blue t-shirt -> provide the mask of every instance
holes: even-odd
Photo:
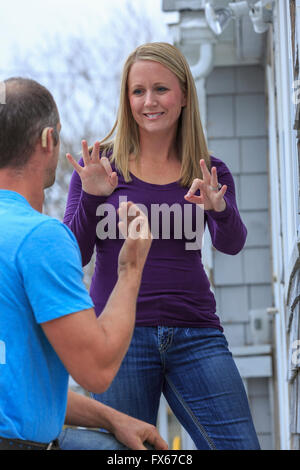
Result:
[[[24,197],[14,191],[0,190],[0,436],[8,438],[16,438],[48,443],[61,433],[65,418],[68,386],[68,373],[60,359],[47,339],[40,324],[60,317],[93,307],[93,303],[83,283],[80,252],[74,235],[64,224],[33,209]]]

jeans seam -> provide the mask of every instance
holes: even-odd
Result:
[[[162,347],[160,347],[160,341],[158,342],[159,346],[158,349],[160,356],[163,368],[164,375],[165,373],[165,354],[170,346],[173,340],[174,333],[174,329],[168,327],[168,339],[167,344]],[[158,326],[158,338],[159,340],[160,330],[161,326]],[[171,333],[170,335],[170,331],[171,329]]]
[[[164,351],[159,351],[162,365],[163,369],[163,372],[165,376],[165,360]]]
[[[180,402],[184,408],[187,413],[188,413],[192,420],[199,430],[201,434],[209,446],[211,450],[217,450],[217,448],[214,443],[213,441],[208,435],[204,427],[199,421],[179,393],[176,388],[172,381],[168,378],[166,376],[165,379],[169,384],[177,398]]]
[[[163,345],[159,346],[159,351],[162,352],[166,352],[169,347],[171,346],[173,339],[174,334],[174,330],[173,327],[168,327],[168,331],[167,342]]]
[[[168,333],[167,342],[164,347],[163,349],[165,353],[171,345],[173,340],[173,328],[168,327]]]

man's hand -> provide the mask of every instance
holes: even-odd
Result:
[[[123,413],[117,412],[114,409],[114,417],[112,421],[112,431],[116,438],[124,445],[133,450],[148,450],[145,446],[146,442],[151,445],[157,450],[167,450],[168,446],[158,432],[155,426],[129,416]]]
[[[135,272],[141,276],[146,259],[152,243],[152,235],[149,226],[147,217],[136,205],[131,202],[122,202],[118,210],[120,220],[118,225],[121,232],[125,239],[125,241],[119,254],[118,263],[118,274],[125,273],[131,273]]]
[[[162,439],[155,426],[131,417],[89,397],[79,394],[69,390],[68,395],[67,410],[66,415],[65,424],[72,426],[90,428],[104,428],[115,436],[116,439],[130,449],[137,450],[146,450],[144,443],[148,443],[158,450],[167,450],[169,445]]]

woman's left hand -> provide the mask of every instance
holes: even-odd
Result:
[[[211,174],[209,171],[203,158],[200,161],[201,170],[202,170],[203,179],[195,179],[192,184],[187,194],[184,196],[187,201],[192,202],[196,204],[201,204],[204,206],[204,210],[213,210],[217,212],[221,212],[225,210],[226,206],[226,203],[224,199],[224,195],[227,189],[226,185],[221,186],[218,182],[217,176],[217,172],[216,167],[211,167]],[[200,196],[196,196],[193,194],[200,188]]]

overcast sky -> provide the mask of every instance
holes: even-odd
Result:
[[[36,47],[47,36],[58,32],[68,34],[75,31],[80,31],[84,34],[89,34],[89,31],[98,31],[101,35],[101,25],[107,24],[114,15],[121,15],[126,0],[20,0],[0,0],[0,79],[10,74],[9,64],[13,51],[19,51],[22,55]],[[135,7],[146,14],[150,14],[157,26],[157,37],[153,40],[166,40],[168,36],[165,20],[166,16],[161,11],[162,0],[129,0]]]

